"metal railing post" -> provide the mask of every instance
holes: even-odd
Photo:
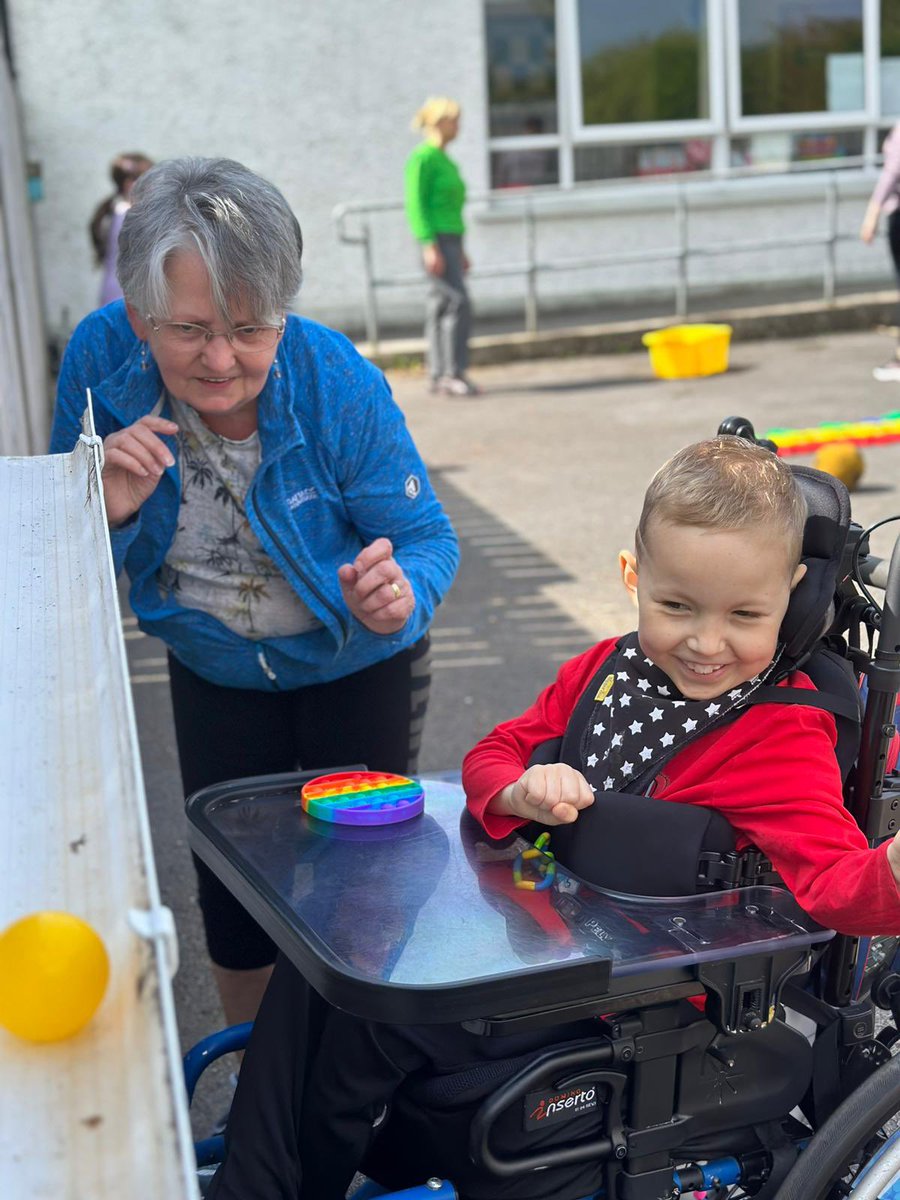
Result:
[[[823,299],[826,304],[833,305],[835,300],[836,286],[836,246],[838,238],[837,222],[838,212],[838,195],[836,175],[830,172],[826,188],[826,232],[823,289]]]
[[[623,264],[674,262],[674,307],[678,320],[687,320],[690,308],[690,270],[693,259],[757,251],[790,250],[803,246],[826,248],[823,272],[824,304],[834,305],[837,291],[837,246],[852,235],[839,231],[839,180],[835,170],[816,165],[816,182],[825,189],[826,228],[784,236],[751,237],[726,243],[718,239],[710,244],[691,245],[690,198],[697,181],[687,177],[673,181],[675,237],[662,247],[624,249],[605,254],[581,255],[576,258],[545,254],[539,263],[537,250],[538,224],[545,216],[563,215],[554,207],[545,207],[544,201],[565,189],[531,189],[514,198],[522,208],[504,209],[512,221],[521,218],[524,223],[524,261],[479,267],[475,273],[478,279],[524,278],[523,301],[525,330],[534,335],[539,325],[539,275],[545,272],[603,268]],[[340,205],[334,211],[340,241],[362,247],[366,337],[375,350],[379,343],[378,289],[388,287],[418,288],[424,282],[423,275],[385,271],[376,276],[371,214],[392,213],[402,210],[402,200],[376,203]],[[738,181],[758,173],[738,169],[723,171],[724,176]],[[470,202],[497,201],[493,193],[469,195]],[[863,159],[842,161],[840,169],[863,164]],[[593,217],[606,210],[605,203],[587,211]],[[612,207],[619,216],[629,210],[621,203]],[[347,223],[353,218],[361,223],[351,231]],[[605,197],[614,194],[607,189],[599,189]],[[786,174],[802,175],[800,168]],[[791,190],[789,200],[795,199],[795,190]]]
[[[676,266],[677,270],[675,303],[676,315],[681,321],[688,317],[688,258],[689,254],[688,235],[688,212],[686,196],[683,185],[679,182],[676,188],[676,207],[675,211],[677,254]]]
[[[533,334],[537,331],[538,320],[536,245],[536,220],[531,196],[526,196],[524,210],[526,253],[526,272],[525,321],[526,332]]]
[[[377,353],[379,342],[378,315],[370,230],[369,221],[363,221],[361,225],[362,233],[361,240],[363,247],[365,281],[365,317],[367,337],[371,350]]]

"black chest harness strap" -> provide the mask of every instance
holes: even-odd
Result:
[[[768,860],[755,847],[736,852],[733,829],[719,812],[699,806],[674,804],[651,795],[657,777],[668,762],[695,739],[740,717],[752,705],[763,703],[792,704],[819,708],[858,722],[859,706],[851,698],[809,689],[773,686],[762,679],[741,702],[702,726],[680,734],[673,744],[655,750],[632,779],[621,780],[610,790],[603,763],[590,764],[591,734],[605,712],[600,697],[624,664],[621,656],[637,644],[634,633],[620,640],[593,675],[574,708],[562,738],[540,748],[530,762],[563,761],[585,775],[600,801],[583,812],[575,826],[554,827],[552,832],[555,854],[571,871],[601,886],[648,895],[685,894],[714,888],[781,883]],[[683,711],[690,711],[697,702],[687,702]]]

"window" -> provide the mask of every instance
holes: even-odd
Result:
[[[575,150],[575,178],[577,182],[663,175],[708,170],[711,159],[711,140],[698,138],[682,141],[641,144],[628,143],[602,146],[578,146]]]
[[[708,116],[706,0],[580,0],[577,11],[582,120],[584,126],[698,119]]]
[[[851,112],[864,110],[862,0],[741,0],[739,12],[741,111],[743,116],[822,112]]]
[[[884,116],[900,118],[900,5],[894,0],[882,0],[880,37],[881,51],[880,74],[880,90],[881,112]]]
[[[824,162],[855,167],[881,144],[880,129],[900,120],[900,0],[485,0],[490,116],[490,162],[492,186],[505,188],[702,172],[725,172],[732,166],[786,171],[796,165]],[[880,60],[865,39],[880,21]]]
[[[491,156],[491,169],[492,187],[497,188],[509,188],[555,184],[559,182],[558,165],[558,152],[551,148],[528,147],[519,149],[511,148],[504,150],[494,151]]]
[[[816,129],[802,132],[787,132],[775,130],[732,139],[731,162],[733,166],[761,167],[769,170],[790,168],[791,164],[824,160],[838,160],[845,157],[855,158],[863,154],[863,134],[861,130],[828,131]]]
[[[494,137],[548,133],[555,133],[558,127],[557,110],[555,15],[555,0],[487,0],[486,11],[490,135]]]

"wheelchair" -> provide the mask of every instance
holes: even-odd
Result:
[[[737,853],[728,823],[709,812],[633,794],[603,813],[610,846],[599,862],[578,863],[575,846],[554,841],[558,872],[547,865],[534,877],[550,907],[577,939],[602,946],[612,959],[661,897],[686,896],[686,918],[667,919],[672,950],[651,956],[632,972],[607,972],[596,992],[559,1004],[548,990],[532,989],[528,1004],[466,1025],[491,1039],[531,1030],[543,1040],[536,1052],[462,1066],[435,1079],[411,1078],[400,1088],[372,1142],[358,1199],[434,1197],[587,1200],[668,1200],[684,1195],[713,1200],[893,1200],[900,1200],[900,1134],[891,1121],[900,1111],[900,1058],[891,1056],[900,1030],[900,937],[831,936],[782,907],[771,865],[755,850]],[[835,713],[845,804],[873,846],[900,829],[900,773],[886,771],[900,681],[900,540],[889,567],[869,554],[868,534],[850,519],[849,497],[840,482],[808,468],[794,467],[810,509],[802,544],[807,573],[795,591],[782,629],[787,668],[802,668],[816,684],[821,705]],[[249,1027],[238,1027],[190,1051],[185,1064],[190,1094],[206,1062],[243,1044]],[[677,862],[639,861],[627,852],[650,822],[663,831],[662,844],[680,846]],[[506,896],[493,896],[513,934],[524,918]],[[718,431],[757,440],[748,420],[729,417]],[[211,1163],[222,1150],[221,1140],[198,1145],[198,1164]],[[751,952],[735,953],[748,919],[755,923]],[[554,761],[561,748],[544,746],[540,761]],[[589,1020],[590,1037],[565,1033]],[[881,608],[872,597],[871,586],[885,589]],[[510,854],[523,852],[513,837]]]

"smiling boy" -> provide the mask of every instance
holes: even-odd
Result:
[[[623,582],[638,604],[638,630],[621,639],[607,639],[562,666],[556,679],[521,716],[498,726],[465,757],[462,775],[470,809],[491,836],[501,838],[528,820],[550,825],[575,822],[583,808],[603,802],[603,791],[640,791],[675,802],[705,806],[720,811],[734,827],[738,851],[753,845],[766,855],[803,908],[821,923],[847,934],[900,934],[900,840],[872,849],[843,805],[834,716],[818,707],[752,702],[753,691],[774,680],[781,651],[778,634],[792,592],[806,572],[800,559],[806,507],[790,468],[770,453],[736,437],[720,437],[684,448],[658,471],[647,490],[632,552],[619,555]],[[536,746],[566,733],[573,720],[581,768],[564,763],[527,767]],[[777,686],[815,690],[807,675],[793,670]],[[593,707],[578,702],[592,689]]]

